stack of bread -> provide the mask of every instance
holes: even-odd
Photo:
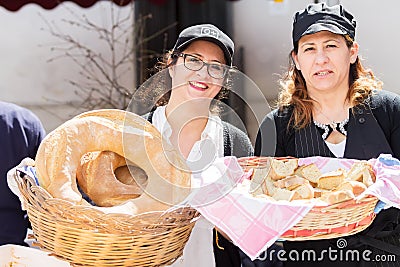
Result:
[[[255,168],[252,177],[250,185],[250,193],[255,196],[260,197],[270,197],[276,200],[286,200],[286,201],[319,199],[330,205],[348,200],[353,199],[359,195],[375,182],[375,175],[371,165],[366,161],[358,161],[353,164],[349,170],[339,168],[333,171],[322,173],[320,169],[314,163],[299,166],[297,158],[277,159],[270,157],[263,168]]]

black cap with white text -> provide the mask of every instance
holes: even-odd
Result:
[[[196,40],[206,40],[212,42],[216,44],[221,48],[224,53],[225,58],[226,62],[226,65],[232,65],[232,61],[234,50],[234,44],[232,40],[223,32],[215,26],[211,24],[201,24],[199,25],[192,26],[185,29],[180,33],[176,43],[173,49],[173,52],[177,50],[181,51],[191,43]]]

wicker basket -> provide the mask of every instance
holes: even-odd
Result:
[[[373,221],[375,217],[374,209],[378,200],[375,196],[368,196],[358,201],[350,200],[327,206],[315,206],[307,213],[305,217],[301,220],[293,227],[281,236],[282,240],[295,241],[328,239],[351,235],[360,232],[369,226]],[[256,168],[268,168],[268,157],[245,157],[238,160],[243,169],[247,171],[248,170]],[[289,157],[278,158],[276,159],[284,160]]]
[[[61,199],[53,198],[45,189],[36,185],[31,177],[25,175],[21,178],[17,178],[17,183],[25,201],[25,204],[35,237],[42,249],[52,252],[56,256],[71,263],[75,266],[161,266],[173,263],[182,253],[199,213],[195,210],[187,207],[179,208],[166,212],[153,212],[132,216],[121,214],[106,214],[90,206],[76,205]]]

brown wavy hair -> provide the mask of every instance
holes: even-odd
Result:
[[[292,56],[293,51],[296,55],[298,52],[298,44],[297,42],[289,56],[289,65],[288,70],[279,81],[279,84],[281,89],[278,96],[277,105],[278,109],[283,109],[287,107],[293,107],[293,112],[288,125],[292,125],[296,129],[300,129],[305,127],[312,121],[312,108],[315,101],[309,97],[305,80],[301,72],[296,69]],[[372,94],[372,90],[377,89],[381,89],[383,83],[376,78],[371,70],[366,68],[362,65],[360,57],[358,56],[355,62],[350,65],[349,86],[347,97],[351,106],[363,105],[364,101]],[[350,49],[354,42],[348,35],[343,35],[346,41],[347,47]]]

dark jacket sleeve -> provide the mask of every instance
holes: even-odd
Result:
[[[231,153],[225,153],[225,156],[245,157],[254,155],[254,152],[253,147],[249,138],[247,134],[243,131],[229,123],[223,121],[223,125],[224,129],[227,129],[229,136],[229,140],[224,140],[224,144],[225,146],[227,141],[231,142],[229,144]],[[228,138],[225,136],[224,134],[224,138]]]
[[[294,156],[294,134],[293,130],[289,130],[288,125],[291,112],[290,109],[286,109],[282,110],[275,109],[266,116],[263,120],[259,128],[256,139],[255,146],[255,156]]]
[[[394,157],[400,159],[400,96],[394,93],[386,91],[379,91],[379,93],[373,95],[372,99],[371,108],[375,118],[381,127],[392,150]]]
[[[263,120],[258,130],[256,139],[255,144],[255,156],[275,156],[275,151],[278,147],[277,146],[277,138],[275,120],[276,109],[268,114],[266,116]]]

